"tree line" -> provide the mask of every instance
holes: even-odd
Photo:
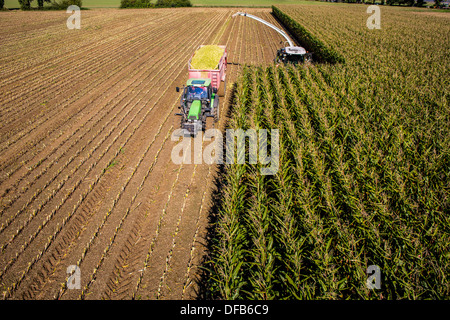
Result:
[[[46,6],[46,8],[51,9],[60,9],[64,10],[71,5],[76,5],[81,8],[82,6],[82,0],[37,0],[38,9],[44,9],[44,3],[48,3],[51,5]],[[31,10],[32,8],[32,4],[35,0],[18,0],[21,9],[24,10]],[[0,0],[0,9],[4,9],[4,0]]]
[[[192,4],[190,0],[158,0],[154,3],[151,2],[151,0],[121,0],[121,3],[120,8],[157,8],[180,7],[192,7]]]

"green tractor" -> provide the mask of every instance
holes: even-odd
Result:
[[[190,78],[187,82],[186,86],[183,86],[179,109],[181,109],[182,113],[177,113],[177,115],[181,116],[181,128],[187,130],[191,135],[195,136],[200,131],[205,131],[206,127],[211,128],[212,123],[219,121],[219,96],[217,93],[217,89],[212,87],[211,79]],[[180,93],[180,88],[178,87],[175,89]]]

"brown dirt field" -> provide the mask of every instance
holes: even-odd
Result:
[[[225,44],[228,50],[227,88],[231,87],[243,65],[247,63],[271,63],[282,38],[274,31],[251,19],[231,16],[236,10],[225,8],[192,8],[186,9],[130,10],[103,9],[82,11],[81,30],[66,29],[66,12],[0,12],[0,247],[0,284],[4,299],[195,299],[198,290],[199,266],[206,249],[206,230],[216,166],[204,164],[174,164],[171,160],[171,152],[176,143],[170,136],[179,126],[179,119],[176,115],[179,97],[174,88],[187,81],[187,61],[199,44]],[[67,289],[68,265],[79,265],[81,272],[81,289]],[[218,128],[225,129],[230,89],[221,100],[221,117]],[[277,24],[268,9],[248,9],[252,13]]]

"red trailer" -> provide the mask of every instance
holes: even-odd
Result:
[[[193,78],[200,79],[211,79],[211,84],[214,90],[218,92],[219,96],[224,96],[226,89],[226,79],[227,57],[227,53],[226,46],[219,45],[218,47],[224,49],[223,55],[220,60],[216,69],[193,69],[191,65],[192,58],[194,57],[195,53],[192,55],[188,62],[189,79]],[[204,46],[200,45],[196,51]]]

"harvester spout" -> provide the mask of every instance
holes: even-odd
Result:
[[[289,37],[284,31],[270,23],[260,18],[250,14],[248,14],[244,12],[238,12],[232,15],[233,18],[239,15],[248,17],[258,21],[273,29],[282,35],[286,40],[289,44],[290,47],[293,47],[294,45],[292,41]]]

